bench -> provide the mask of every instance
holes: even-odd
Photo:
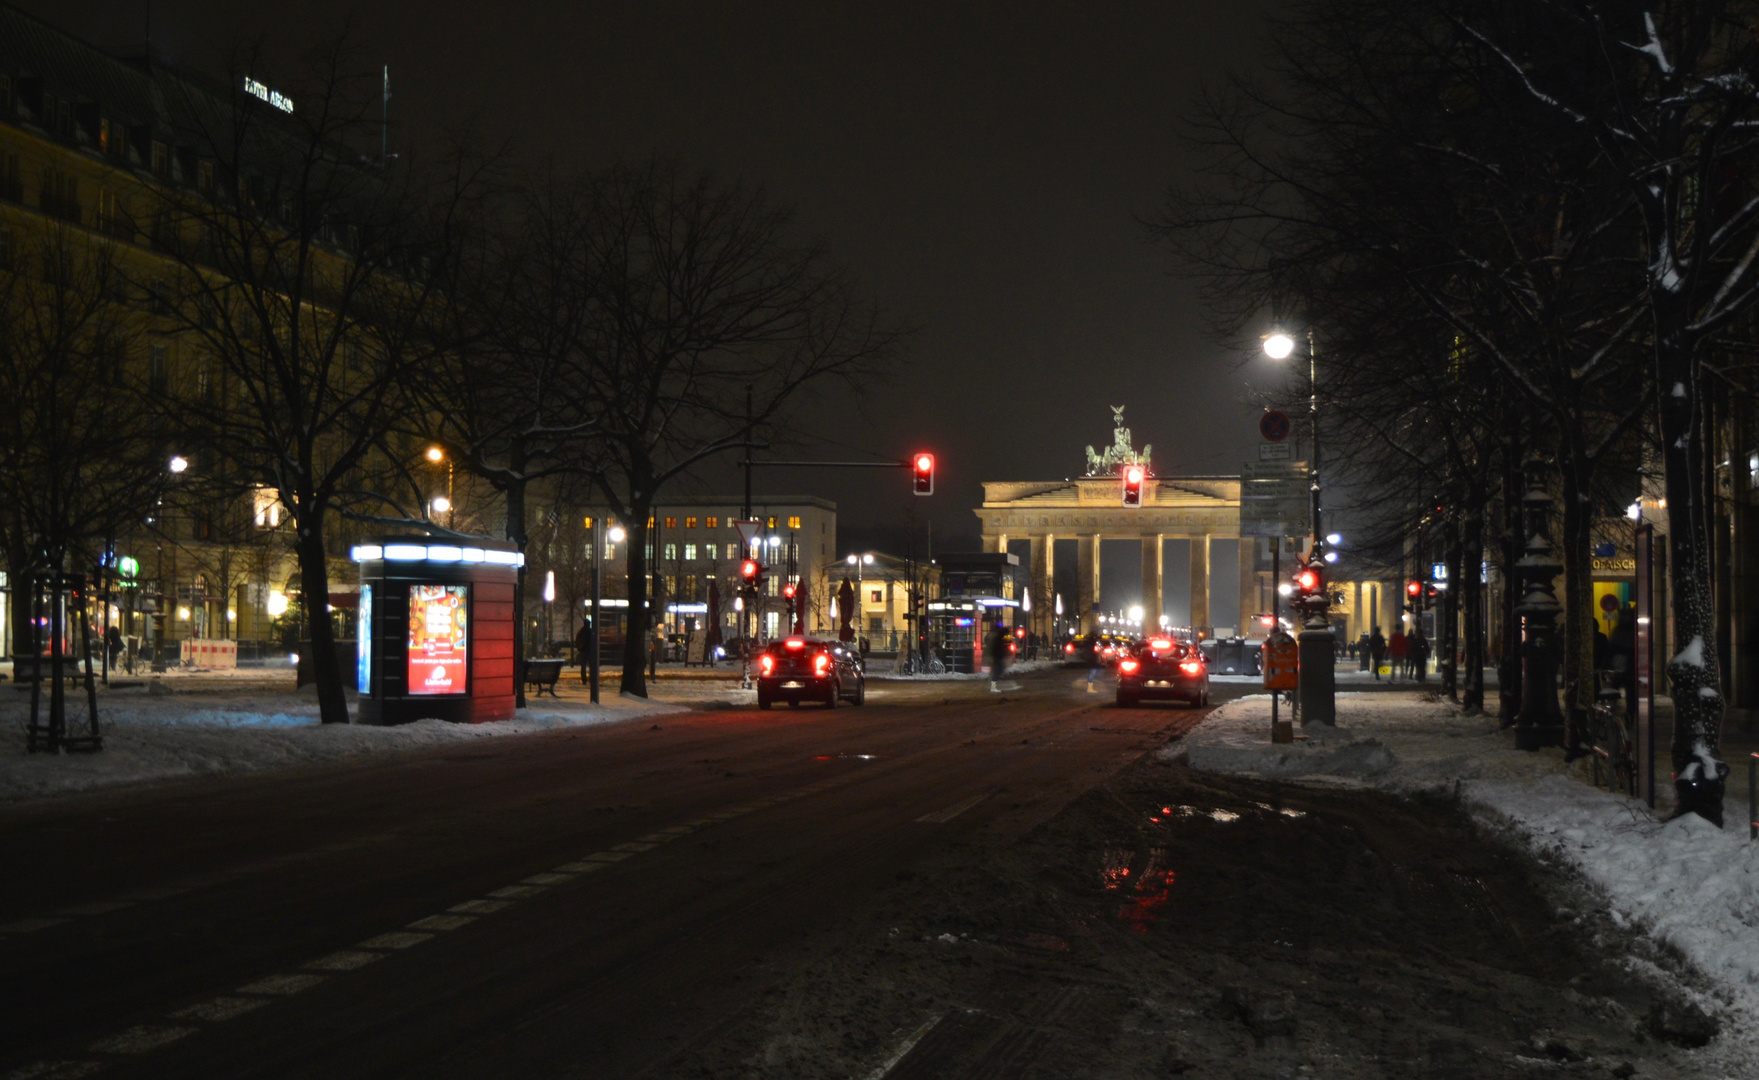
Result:
[[[529,659],[524,662],[524,682],[529,686],[534,687],[539,697],[547,689],[552,697],[557,697],[555,688],[561,674],[564,663],[563,658],[546,658],[542,659]]]

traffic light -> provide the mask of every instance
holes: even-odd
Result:
[[[1122,505],[1129,507],[1140,507],[1142,503],[1142,491],[1146,473],[1145,468],[1139,464],[1133,464],[1125,467],[1123,472]]]
[[[1298,571],[1295,577],[1297,599],[1305,601],[1320,596],[1324,588],[1324,575],[1318,566],[1305,566]]]
[[[740,574],[742,585],[748,588],[755,590],[761,586],[763,574],[765,569],[763,565],[753,558],[745,558],[740,565]]]
[[[935,459],[933,455],[928,453],[918,453],[913,460],[913,490],[915,495],[932,495],[934,491],[934,479]]]
[[[789,600],[794,600],[796,593],[796,585],[790,582],[783,585],[782,590],[782,595]]]

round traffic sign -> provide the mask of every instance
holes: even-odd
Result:
[[[1292,429],[1291,422],[1288,416],[1282,412],[1272,410],[1265,412],[1261,418],[1259,427],[1262,437],[1268,442],[1280,442],[1288,437]]]

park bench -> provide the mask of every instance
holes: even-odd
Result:
[[[526,659],[524,666],[524,680],[527,685],[534,688],[539,696],[547,689],[552,697],[557,697],[555,688],[561,674],[564,663],[563,658]]]

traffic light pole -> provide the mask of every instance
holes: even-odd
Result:
[[[1329,624],[1329,586],[1322,578],[1320,591],[1304,605],[1304,624],[1298,639],[1300,663],[1299,690],[1300,709],[1305,715],[1304,724],[1336,725],[1335,689],[1335,657],[1336,641]],[[1311,326],[1308,330],[1311,445],[1310,478],[1312,542],[1309,547],[1310,563],[1323,566],[1324,547],[1319,472],[1321,457],[1315,340]]]

